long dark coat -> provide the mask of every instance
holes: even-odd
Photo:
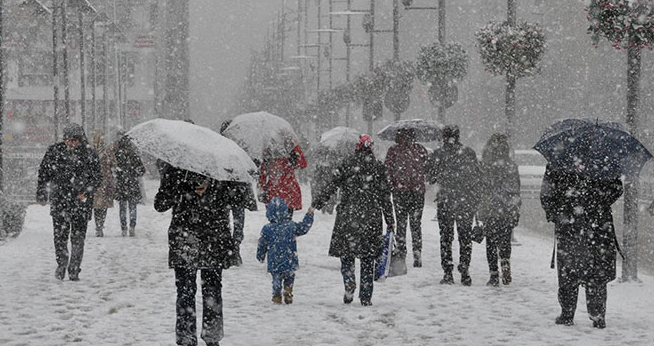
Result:
[[[94,194],[99,185],[102,175],[98,155],[89,145],[85,138],[75,150],[69,151],[63,141],[50,146],[46,152],[39,168],[36,201],[45,203],[49,199],[51,206],[49,214],[63,216],[69,220],[83,218],[90,221]],[[82,193],[87,197],[81,200],[76,197]]]
[[[315,198],[313,204],[316,209],[320,209],[338,189],[340,189],[341,199],[336,208],[337,215],[332,235],[329,251],[329,256],[365,258],[377,257],[380,253],[383,230],[382,215],[388,225],[395,225],[391,200],[391,192],[387,179],[385,166],[375,158],[373,153],[369,151],[359,152],[345,160],[334,172],[332,179],[327,185]]]
[[[463,146],[460,142],[448,143],[442,147],[434,151],[430,163],[430,168],[428,171],[428,179],[430,183],[439,183],[440,189],[437,194],[437,201],[443,203],[450,203],[454,209],[462,209],[474,212],[478,205],[480,197],[479,193],[480,171],[478,162],[475,153],[471,148]]]
[[[168,230],[169,246],[169,267],[174,268],[203,269],[228,268],[234,259],[235,249],[229,222],[229,214],[231,206],[237,204],[229,195],[232,188],[232,183],[209,180],[209,184],[205,192],[201,195],[197,194],[194,189],[207,179],[197,174],[171,167],[166,172],[162,177],[159,189],[155,197],[154,206],[157,211],[162,212],[172,209],[172,219]]]
[[[135,147],[130,141],[128,137],[123,137],[119,142],[114,152],[116,164],[115,172],[116,178],[115,195],[115,199],[119,201],[140,201],[142,196],[139,184],[139,178],[144,175],[145,169]]]
[[[579,175],[554,171],[548,165],[543,181],[541,192],[541,203],[548,221],[554,222],[557,241],[557,262],[559,274],[559,280],[577,280],[577,283],[592,282],[596,284],[604,284],[615,279],[616,275],[616,258],[617,246],[611,206],[622,195],[622,182],[618,179],[599,181],[585,179]]]
[[[507,157],[505,159],[481,163],[481,169],[480,190],[478,191],[481,196],[479,207],[477,212],[477,216],[479,220],[485,223],[492,218],[498,219],[512,229],[517,226],[519,220],[521,203],[520,194],[520,179],[517,165]]]

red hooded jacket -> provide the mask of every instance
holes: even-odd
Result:
[[[389,148],[386,156],[385,163],[387,170],[390,183],[393,191],[413,191],[425,193],[425,180],[428,158],[428,153],[424,146],[418,143],[407,141],[401,141]]]
[[[291,157],[276,158],[268,162],[264,162],[260,167],[259,186],[260,190],[265,192],[266,196],[266,204],[271,201],[274,197],[280,197],[287,203],[288,207],[294,210],[302,210],[302,205],[301,190],[294,173],[295,169],[304,169],[308,166],[303,153],[299,146],[296,145],[291,152]]]

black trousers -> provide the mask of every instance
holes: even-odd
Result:
[[[180,268],[175,268],[175,279],[177,291],[176,312],[176,341],[177,345],[189,346],[197,346],[197,341],[196,312],[195,301],[197,286],[196,280],[197,276],[197,269]],[[201,337],[208,345],[217,343],[223,338],[223,317],[221,292],[222,288],[221,280],[222,274],[222,269],[200,269],[203,308],[202,313],[202,328]]]
[[[592,282],[585,283],[585,290],[587,305],[587,310],[591,319],[595,319],[599,318],[604,319],[606,311],[607,291],[607,287],[606,283],[596,284]],[[562,310],[562,315],[570,319],[574,318],[578,299],[578,293],[580,284],[576,282],[572,283],[568,279],[561,280],[560,275],[559,276],[558,300]]]
[[[366,258],[360,260],[360,282],[359,297],[361,301],[371,301],[373,292],[374,272],[374,258]],[[341,272],[345,288],[348,293],[353,293],[356,288],[355,261],[355,257],[341,257]]]
[[[460,207],[450,201],[437,201],[437,215],[440,231],[441,261],[442,268],[446,272],[451,272],[453,269],[452,244],[454,237],[454,226],[456,226],[460,248],[459,272],[467,272],[471,261],[472,245],[472,222],[474,214],[470,208],[466,208]]]
[[[509,260],[511,256],[511,239],[512,229],[506,220],[499,218],[490,218],[484,226],[486,233],[486,255],[489,268],[489,271],[494,272],[498,271],[498,255],[499,253],[499,259]]]
[[[407,253],[406,240],[407,218],[410,227],[412,240],[412,249],[414,256],[420,257],[422,246],[422,239],[421,222],[424,206],[424,193],[415,191],[397,191],[393,193],[393,201],[395,209],[396,221],[396,233],[395,238],[397,247],[396,254],[404,258]]]
[[[107,212],[107,208],[94,208],[93,211],[96,228],[96,230],[103,230],[106,218]]]
[[[81,270],[81,264],[83,256],[85,239],[88,221],[85,217],[67,218],[62,215],[52,216],[54,232],[54,244],[56,261],[59,268],[67,268],[69,275],[74,277],[78,275]],[[69,237],[71,245],[69,257],[68,244]]]

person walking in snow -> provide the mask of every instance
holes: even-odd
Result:
[[[214,180],[196,173],[170,166],[166,170],[161,179],[160,186],[154,200],[154,208],[159,212],[172,211],[172,217],[168,232],[169,255],[168,259],[169,267],[174,269],[177,292],[176,309],[176,345],[197,346],[195,294],[197,287],[197,272],[200,271],[202,298],[202,338],[208,346],[216,346],[223,337],[222,270],[230,267],[234,261],[235,247],[229,224],[229,214],[230,206],[235,204],[233,197],[234,192],[231,184]]]
[[[422,247],[422,239],[421,222],[424,205],[426,171],[428,159],[428,152],[424,146],[416,142],[415,130],[409,129],[403,129],[398,131],[395,138],[396,144],[388,149],[385,162],[391,187],[397,225],[397,232],[395,236],[396,244],[396,250],[392,257],[391,275],[399,275],[407,273],[405,259],[407,254],[406,241],[407,218],[411,229],[413,261],[413,267],[422,267],[421,255]]]
[[[382,217],[390,230],[394,230],[395,224],[391,199],[391,193],[384,164],[376,159],[372,149],[373,143],[370,135],[362,135],[356,146],[355,154],[349,157],[338,166],[328,184],[314,199],[312,205],[314,209],[320,209],[339,188],[341,199],[336,208],[337,213],[328,255],[341,258],[341,270],[345,291],[343,300],[345,304],[351,304],[356,289],[355,258],[361,259],[359,300],[363,306],[372,306],[372,301],[375,261],[381,253],[382,248],[383,228]]]
[[[140,177],[144,175],[145,169],[134,145],[129,138],[121,133],[119,133],[119,140],[114,152],[116,163],[116,167],[115,171],[116,177],[116,191],[115,198],[119,203],[119,212],[122,236],[127,236],[128,229],[127,218],[127,210],[129,207],[129,236],[134,237],[137,218],[137,204],[142,200],[142,195],[139,183]]]
[[[275,197],[267,206],[266,215],[270,223],[264,226],[259,239],[256,257],[262,264],[267,256],[267,270],[272,276],[272,303],[277,304],[282,304],[282,285],[284,290],[283,295],[285,304],[293,304],[293,288],[295,277],[295,272],[299,267],[296,238],[308,233],[313,223],[313,209],[309,207],[303,221],[298,223],[292,221],[285,202],[280,197]]]
[[[484,148],[482,154],[480,189],[481,201],[476,215],[485,232],[486,242],[486,254],[490,275],[487,285],[495,287],[499,286],[498,253],[502,271],[502,283],[507,286],[512,280],[510,267],[511,247],[511,235],[519,220],[521,203],[520,194],[520,179],[517,165],[509,156],[510,149],[508,139],[505,134],[497,133],[491,136]]]
[[[101,184],[95,192],[93,200],[93,212],[96,229],[96,237],[104,237],[104,226],[108,208],[113,208],[114,202],[115,186],[113,172],[116,163],[114,153],[111,147],[107,147],[106,144],[103,131],[97,128],[93,133],[92,146],[98,155],[102,174]]]
[[[78,281],[84,249],[84,245],[88,223],[91,217],[95,192],[100,184],[102,176],[98,155],[88,142],[83,129],[79,124],[71,123],[63,129],[63,141],[52,145],[48,148],[39,167],[36,200],[39,204],[44,205],[49,201],[54,231],[54,244],[57,267],[55,271],[55,278],[63,280],[67,270],[70,281]],[[68,242],[69,236],[71,245],[69,257]]]
[[[308,166],[303,153],[299,146],[291,143],[285,143],[290,150],[290,154],[280,157],[276,156],[271,149],[265,149],[264,154],[263,161],[260,166],[259,185],[260,197],[260,201],[267,204],[275,197],[280,197],[288,204],[289,212],[292,216],[294,210],[302,210],[302,199],[300,186],[295,176],[295,169],[304,169]]]
[[[456,222],[460,251],[460,258],[458,268],[461,278],[461,283],[465,286],[470,286],[472,282],[469,272],[472,250],[472,239],[471,235],[473,218],[479,202],[479,165],[475,153],[471,148],[463,146],[459,140],[459,128],[455,125],[447,125],[443,131],[443,143],[442,147],[434,151],[430,165],[429,175],[430,183],[437,183],[440,189],[437,194],[437,215],[440,232],[441,264],[444,274],[441,284],[454,284],[453,273],[452,243],[454,238],[454,226]]]
[[[556,171],[548,163],[541,188],[541,203],[548,221],[555,223],[556,245],[556,258],[558,277],[558,300],[561,307],[561,313],[555,320],[555,324],[573,325],[580,284],[585,287],[587,310],[595,328],[606,328],[606,319],[607,283],[616,278],[616,255],[618,248],[611,207],[623,193],[622,181],[617,177],[605,180],[593,180],[574,172]]]

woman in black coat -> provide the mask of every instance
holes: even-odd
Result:
[[[607,294],[607,283],[616,278],[616,261],[617,245],[611,207],[622,194],[622,184],[619,178],[603,180],[592,180],[578,174],[556,171],[548,164],[541,189],[541,202],[548,221],[554,222],[557,243],[558,297],[562,312],[556,319],[556,324],[572,325],[576,308],[579,285],[585,285],[588,314],[595,328],[606,328],[605,318]]]
[[[192,172],[170,166],[162,177],[160,187],[155,197],[154,206],[157,211],[162,212],[172,209],[172,220],[168,231],[169,245],[169,266],[174,269],[177,291],[177,312],[176,333],[178,345],[197,345],[195,303],[197,270],[200,270],[203,302],[203,320],[201,336],[207,345],[217,345],[223,336],[223,320],[221,290],[222,270],[228,268],[233,263],[235,250],[229,223],[230,207],[236,204],[231,183],[220,182]]]
[[[484,148],[482,155],[480,189],[479,193],[481,197],[479,208],[477,212],[477,218],[483,225],[486,238],[486,254],[490,275],[487,285],[492,286],[499,286],[498,254],[502,271],[502,283],[507,286],[512,280],[510,268],[511,246],[511,235],[519,220],[521,203],[520,194],[520,179],[517,164],[509,157],[509,147],[508,138],[505,134],[497,133],[492,135]]]
[[[341,261],[341,271],[345,285],[344,303],[348,304],[352,302],[356,284],[354,270],[355,258],[359,258],[361,262],[361,272],[359,296],[362,305],[370,306],[373,289],[374,269],[375,259],[380,255],[383,232],[382,216],[389,228],[394,229],[395,224],[390,189],[386,174],[386,169],[382,162],[376,159],[372,150],[372,141],[368,135],[362,135],[354,155],[345,160],[334,172],[334,176],[324,189],[315,198],[312,205],[316,209],[320,209],[339,188],[341,199],[336,208],[337,213],[329,250],[329,256],[340,257]]]
[[[145,169],[134,145],[127,136],[122,136],[114,152],[116,164],[115,172],[116,178],[116,191],[115,198],[119,203],[119,213],[121,225],[122,236],[127,236],[127,210],[129,206],[130,223],[129,224],[129,233],[130,237],[134,237],[137,217],[137,204],[141,201],[142,196],[139,184],[140,177],[144,175]]]

